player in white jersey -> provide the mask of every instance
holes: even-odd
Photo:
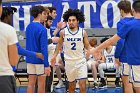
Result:
[[[99,87],[102,88],[107,85],[106,84],[104,77],[104,70],[111,71],[117,70],[116,71],[116,78],[115,83],[116,87],[117,87],[121,86],[119,84],[120,73],[119,70],[119,66],[114,64],[115,63],[115,59],[114,55],[115,51],[115,46],[111,46],[107,47],[107,48],[103,50],[103,54],[102,61],[103,59],[104,63],[99,64],[98,68],[99,74],[101,79]],[[101,44],[102,43],[108,39],[110,38],[104,38],[101,40]]]
[[[78,9],[73,9],[75,10],[70,9],[64,13],[63,18],[65,22],[68,22],[68,27],[64,28],[60,33],[60,38],[56,48],[56,50],[53,57],[51,61],[52,63],[53,64],[54,64],[56,57],[59,52],[59,50],[63,44],[64,57],[65,61],[65,67],[66,73],[69,83],[69,93],[74,93],[75,90],[76,80],[79,80],[80,89],[80,93],[86,93],[86,87],[87,69],[87,65],[85,56],[84,52],[84,48],[86,48],[88,50],[90,49],[87,33],[83,29],[78,26],[79,24],[85,21],[84,14]]]

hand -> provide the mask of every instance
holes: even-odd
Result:
[[[53,44],[54,43],[58,43],[59,39],[59,37],[52,37]]]
[[[66,23],[64,22],[61,22],[57,23],[57,28],[59,29],[63,29],[66,25]]]
[[[116,67],[117,67],[121,66],[121,62],[120,64],[119,59],[116,58],[115,61],[115,63],[114,63]]]
[[[102,56],[101,51],[97,51],[96,48],[92,48],[90,51],[90,55],[91,53],[95,58],[96,60],[100,60]]]
[[[41,59],[44,60],[44,55],[43,57],[42,53],[36,53],[36,56]]]
[[[52,56],[50,63],[51,61],[51,66],[54,67],[55,65],[56,59],[57,58],[53,56],[53,58]]]
[[[50,76],[51,68],[49,67],[45,67],[45,74],[48,76]]]

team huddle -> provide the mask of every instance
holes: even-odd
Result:
[[[89,40],[87,33],[83,28],[79,27],[79,24],[84,22],[86,19],[82,11],[78,9],[68,9],[63,15],[63,22],[58,22],[56,27],[53,25],[53,21],[57,15],[55,7],[45,7],[38,5],[32,7],[30,12],[33,19],[31,23],[26,27],[26,49],[22,48],[18,42],[16,34],[16,30],[12,26],[12,19],[13,15],[17,10],[13,7],[1,7],[2,0],[0,0],[0,13],[1,17],[0,28],[0,44],[3,46],[0,46],[0,67],[0,91],[3,91],[3,93],[16,93],[16,88],[14,75],[14,71],[18,61],[18,55],[22,55],[26,56],[27,70],[29,80],[28,84],[27,93],[34,93],[34,89],[36,88],[38,93],[52,92],[53,88],[53,81],[54,73],[55,71],[59,81],[55,87],[58,88],[64,87],[63,81],[61,75],[61,69],[65,70],[66,76],[68,80],[68,89],[69,93],[75,93],[76,85],[79,84],[80,93],[86,93],[86,81],[88,77],[88,70],[91,70],[94,82],[93,85],[94,88],[102,88],[106,87],[106,80],[104,74],[106,70],[110,71],[115,70],[116,72],[116,78],[115,83],[116,87],[120,87],[120,77],[122,80],[124,89],[124,93],[133,93],[133,87],[136,93],[140,93],[140,55],[139,57],[140,51],[140,36],[140,1],[138,0],[133,2],[131,10],[131,3],[128,1],[121,1],[117,4],[120,11],[121,17],[120,21],[117,24],[117,32],[114,36],[110,38],[106,37],[100,40],[100,46],[97,42],[97,38],[94,37]],[[97,73],[99,73],[100,79],[100,83],[97,82]],[[112,45],[116,42],[116,46]]]

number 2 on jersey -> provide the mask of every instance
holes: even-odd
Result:
[[[71,50],[76,50],[76,43],[74,41],[72,44],[71,42],[72,47]]]

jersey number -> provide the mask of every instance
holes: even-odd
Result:
[[[74,41],[72,44],[71,42],[72,47],[71,50],[76,50],[76,43]]]
[[[113,59],[112,58],[108,58],[108,62],[111,63],[113,62]]]

